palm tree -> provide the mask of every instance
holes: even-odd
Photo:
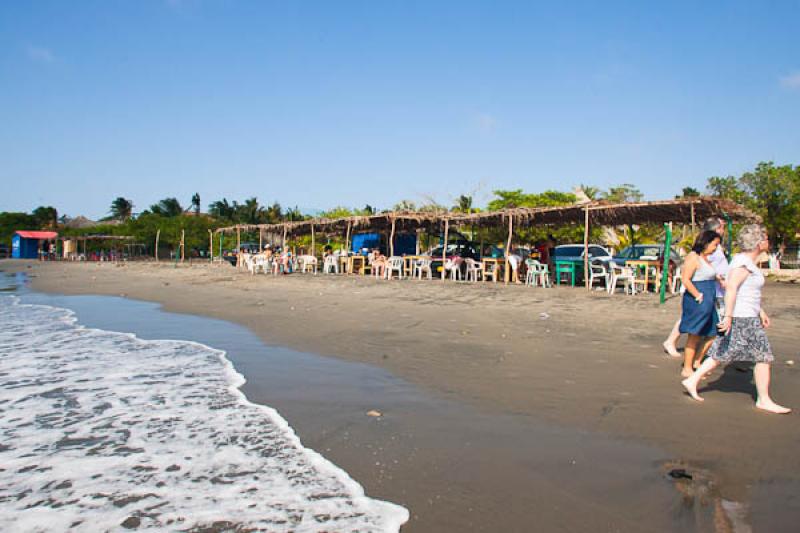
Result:
[[[457,199],[455,204],[451,210],[454,211],[464,213],[472,213],[473,209],[472,207],[473,201],[473,197],[470,195],[465,195],[461,194]]]
[[[111,203],[110,213],[112,218],[117,220],[124,221],[128,219],[132,216],[132,211],[134,204],[129,200],[123,197],[118,197]]]
[[[150,211],[155,214],[165,217],[176,217],[183,214],[184,210],[179,202],[176,198],[172,197],[173,198],[166,198],[155,204],[150,207]]]
[[[596,200],[602,191],[597,187],[582,184],[578,186],[590,200]]]
[[[200,211],[201,200],[200,197],[199,193],[196,193],[192,196],[191,201],[192,209],[196,215],[199,215]]]
[[[234,214],[234,207],[228,202],[226,198],[222,198],[224,199],[213,202],[209,205],[209,214],[216,218],[232,221]]]

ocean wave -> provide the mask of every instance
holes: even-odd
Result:
[[[0,531],[105,531],[125,528],[196,531],[397,531],[409,516],[403,507],[366,497],[361,486],[316,452],[303,447],[287,422],[272,408],[250,403],[238,389],[245,381],[221,351],[190,341],[145,341],[133,335],[81,327],[71,311],[47,306],[21,304],[15,296],[0,297]]]

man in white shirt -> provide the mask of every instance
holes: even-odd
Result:
[[[714,269],[717,275],[717,283],[715,303],[719,316],[723,315],[720,310],[724,307],[724,281],[729,269],[729,264],[721,243],[708,258],[710,264]],[[681,357],[681,354],[677,351],[676,344],[681,334],[679,330],[680,324],[680,318],[675,324],[670,334],[663,344],[663,347],[666,353],[674,357]],[[703,226],[703,231],[715,231],[721,236],[721,242],[724,242],[726,229],[723,220],[717,217],[707,219]]]

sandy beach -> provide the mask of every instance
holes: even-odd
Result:
[[[731,366],[706,380],[704,405],[693,402],[680,390],[678,361],[663,354],[661,343],[681,311],[678,296],[659,306],[655,295],[611,296],[563,287],[547,290],[512,285],[417,281],[378,281],[371,278],[298,275],[281,277],[244,275],[228,265],[129,263],[51,263],[2,261],[0,271],[27,273],[34,290],[53,293],[109,295],[160,303],[168,311],[213,317],[243,325],[268,344],[379,367],[416,387],[435,400],[394,405],[376,390],[373,408],[384,414],[376,420],[363,412],[342,414],[334,420],[296,398],[278,397],[259,386],[253,369],[243,390],[251,400],[276,407],[296,429],[302,440],[351,474],[370,495],[405,505],[412,515],[403,531],[572,531],[576,530],[661,531],[681,526],[696,530],[733,531],[738,511],[755,531],[791,531],[800,515],[795,495],[800,485],[800,459],[793,445],[800,439],[796,415],[769,416],[753,408],[751,373]],[[800,350],[800,284],[768,282],[763,305],[773,320],[768,334],[775,353],[773,395],[779,402],[800,410]],[[694,479],[671,481],[666,472],[679,467]]]

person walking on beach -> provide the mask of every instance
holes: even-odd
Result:
[[[770,324],[770,319],[761,306],[761,292],[765,282],[764,276],[755,263],[756,258],[769,248],[768,235],[762,226],[755,224],[742,227],[737,240],[741,252],[734,257],[730,265],[725,301],[724,315],[718,326],[720,333],[709,350],[709,356],[694,373],[682,381],[682,385],[694,400],[703,401],[696,390],[700,380],[720,364],[738,361],[755,363],[753,372],[757,393],[756,407],[771,413],[784,414],[791,412],[789,408],[776,404],[769,395],[771,364],[774,359],[765,330]]]
[[[682,280],[685,289],[682,304],[682,315],[680,321],[680,332],[688,334],[684,355],[684,360],[682,372],[683,377],[690,376],[710,345],[716,332],[718,317],[715,305],[717,274],[708,261],[708,257],[717,249],[721,240],[720,235],[714,231],[704,231],[697,238],[683,265]]]
[[[720,244],[712,254],[708,257],[708,261],[717,273],[717,284],[716,289],[715,302],[718,313],[720,313],[724,305],[723,300],[725,292],[725,278],[729,269],[728,260],[724,252],[722,244],[724,240],[726,229],[723,221],[719,217],[714,217],[706,220],[703,227],[703,231],[714,231],[720,235]],[[681,333],[680,328],[681,320],[679,318],[674,325],[670,334],[663,344],[665,352],[671,356],[676,357],[682,356],[677,350],[676,346]]]

